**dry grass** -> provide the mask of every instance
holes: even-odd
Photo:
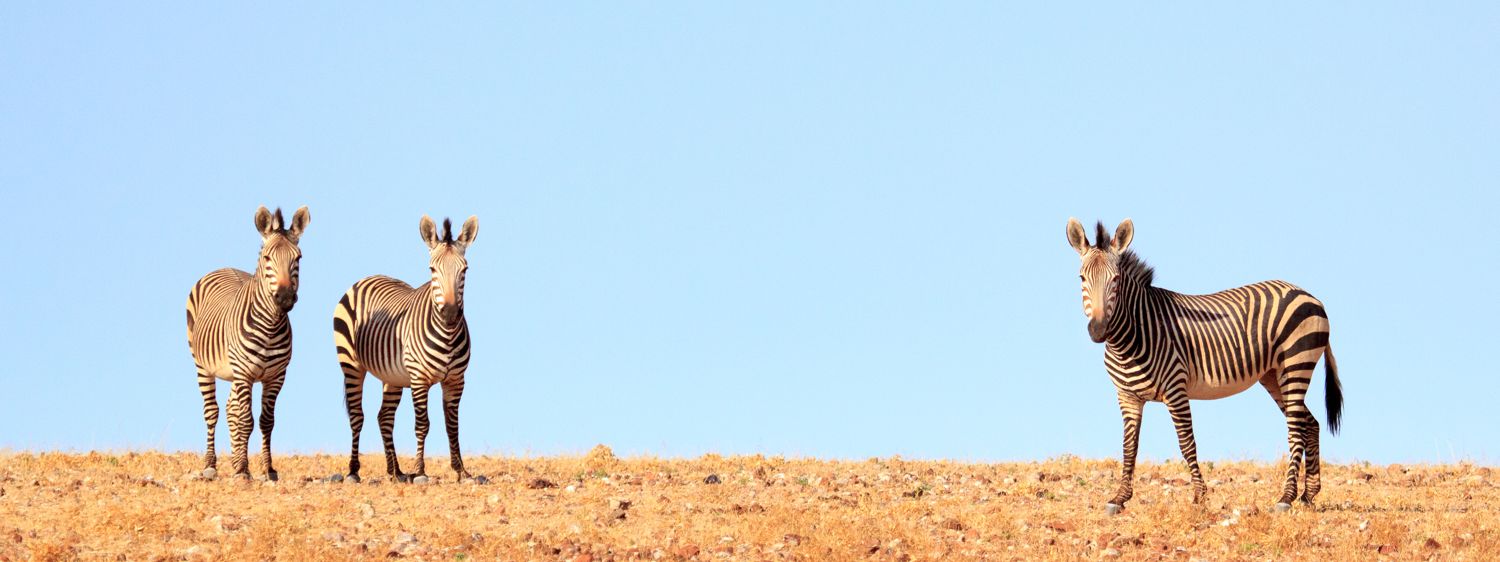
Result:
[[[1069,459],[1032,463],[978,464],[880,459],[853,462],[709,455],[692,460],[616,459],[603,448],[584,457],[534,458],[471,457],[468,468],[493,479],[488,485],[454,483],[443,456],[429,458],[431,485],[394,484],[381,476],[382,460],[373,454],[364,460],[366,483],[324,483],[321,478],[339,470],[346,460],[334,455],[279,457],[280,483],[190,479],[200,460],[195,454],[0,453],[0,560],[365,559],[396,557],[432,560],[831,560],[1266,559],[1336,560],[1403,559],[1495,560],[1500,557],[1500,476],[1481,466],[1327,466],[1320,506],[1276,515],[1266,510],[1278,494],[1280,467],[1264,463],[1221,463],[1206,468],[1212,494],[1207,506],[1195,506],[1180,463],[1142,465],[1134,499],[1125,514],[1109,517],[1101,509],[1112,489],[1116,462]],[[704,483],[709,474],[719,475],[722,484]]]

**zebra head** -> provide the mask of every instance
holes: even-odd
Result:
[[[477,237],[478,217],[472,216],[466,220],[458,237],[454,237],[451,228],[451,221],[445,218],[441,237],[437,231],[436,225],[430,217],[424,215],[419,224],[420,232],[430,251],[431,292],[432,300],[438,314],[445,323],[452,324],[461,318],[463,310],[463,295],[467,263],[465,256],[466,249]]]
[[[285,224],[280,208],[273,213],[262,206],[255,213],[255,224],[263,239],[256,275],[263,288],[272,298],[277,307],[283,312],[290,312],[297,300],[299,264],[301,255],[297,242],[310,219],[308,209],[305,205],[295,212],[290,225]]]
[[[1094,244],[1089,244],[1083,225],[1075,218],[1069,218],[1066,231],[1069,243],[1080,254],[1082,262],[1080,272],[1084,312],[1089,319],[1088,330],[1091,339],[1096,343],[1103,343],[1121,287],[1120,266],[1121,255],[1128,249],[1133,237],[1133,222],[1128,218],[1119,224],[1112,238],[1101,222],[1096,225],[1096,238]]]

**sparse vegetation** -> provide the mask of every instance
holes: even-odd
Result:
[[[201,460],[197,454],[0,453],[0,560],[130,559],[137,560],[300,559],[553,560],[1006,560],[1234,560],[1496,559],[1500,557],[1500,478],[1490,468],[1465,464],[1432,466],[1325,465],[1321,504],[1278,515],[1267,510],[1279,492],[1281,467],[1272,463],[1220,462],[1204,476],[1212,481],[1209,503],[1195,507],[1181,463],[1146,463],[1139,467],[1135,498],[1125,513],[1110,518],[1101,507],[1113,488],[1117,462],[1064,457],[1044,462],[973,464],[891,458],[851,461],[707,455],[697,459],[617,458],[604,447],[581,457],[522,458],[472,457],[465,460],[469,471],[490,477],[489,485],[455,483],[442,458],[430,459],[431,485],[396,484],[371,472],[363,484],[323,482],[347,463],[344,455],[278,456],[279,483],[193,479]],[[365,466],[382,466],[380,457],[371,454]],[[722,477],[721,485],[704,482],[710,474]]]

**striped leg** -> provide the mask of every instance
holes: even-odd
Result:
[[[273,466],[271,448],[272,433],[275,425],[275,408],[277,397],[285,380],[284,370],[281,374],[268,380],[262,384],[262,407],[259,420],[259,426],[262,436],[262,454],[268,481],[276,481],[280,478]]]
[[[1305,364],[1288,365],[1280,376],[1279,385],[1282,398],[1282,408],[1286,418],[1288,432],[1289,456],[1285,486],[1278,504],[1288,505],[1298,497],[1298,478],[1306,453],[1306,436],[1310,430],[1316,430],[1317,425],[1304,401],[1312,372],[1312,366]]]
[[[238,375],[231,385],[231,394],[227,410],[227,421],[230,430],[232,446],[232,467],[234,475],[249,479],[250,475],[248,464],[248,443],[254,422],[251,410],[251,398],[252,382]]]
[[[395,450],[393,438],[393,430],[395,413],[401,399],[402,389],[385,383],[383,387],[382,405],[378,415],[378,421],[381,431],[387,465],[387,473],[395,478],[399,482],[404,482],[408,479],[407,475],[401,472]]]
[[[348,472],[348,478],[356,483],[360,481],[359,472],[360,468],[359,445],[364,419],[362,408],[363,386],[365,378],[365,374],[362,369],[349,363],[340,362],[344,375],[344,383],[346,394],[346,411],[348,415],[352,435],[351,442],[351,449]]]
[[[1133,476],[1136,462],[1142,415],[1143,402],[1135,396],[1120,392],[1118,396],[1124,427],[1122,467],[1118,492],[1105,508],[1112,513],[1118,512],[1133,495]]]
[[[210,478],[216,475],[216,429],[220,411],[216,398],[216,379],[199,367],[197,371],[197,383],[203,398],[204,419],[207,429],[206,451],[204,457],[204,476]]]
[[[1311,505],[1321,488],[1320,475],[1320,460],[1319,451],[1320,425],[1309,411],[1307,419],[1307,426],[1304,432],[1304,489],[1300,500],[1305,504]]]
[[[1178,436],[1179,446],[1190,471],[1194,492],[1193,503],[1201,503],[1206,499],[1207,491],[1199,466],[1195,439],[1193,434],[1190,405],[1185,389],[1179,387],[1169,391],[1166,397],[1166,402]]]
[[[430,420],[428,412],[428,402],[430,390],[430,386],[425,382],[420,381],[417,377],[412,377],[412,384],[411,389],[414,407],[414,422],[416,445],[416,466],[413,477],[425,477],[425,440],[430,430]]]
[[[456,474],[459,481],[470,478],[469,473],[465,470],[459,444],[459,405],[464,387],[464,380],[461,374],[449,376],[442,384],[443,412],[449,443],[451,465]]]

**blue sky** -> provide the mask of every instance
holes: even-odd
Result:
[[[419,216],[481,217],[465,298],[475,347],[462,413],[465,451],[510,454],[577,453],[604,442],[621,454],[757,453],[848,458],[894,455],[975,460],[1118,456],[1121,423],[1099,347],[1087,338],[1065,220],[1136,220],[1135,248],[1158,269],[1158,286],[1202,293],[1270,278],[1292,280],[1326,301],[1346,395],[1345,434],[1323,441],[1330,460],[1495,462],[1500,446],[1493,405],[1500,388],[1493,359],[1496,189],[1500,187],[1500,9],[1493,4],[1291,3],[1250,7],[871,3],[568,5],[550,3],[371,13],[369,6],[253,6],[8,3],[0,8],[0,165],[11,238],[4,251],[0,448],[200,449],[204,430],[182,318],[187,291],[202,274],[220,267],[252,268],[259,242],[251,221],[256,206],[309,207],[293,361],[279,405],[276,450],[344,452],[349,438],[331,332],[332,306],[353,281],[378,272],[420,282],[427,258],[416,228]],[[1200,454],[1208,459],[1275,458],[1285,450],[1284,422],[1262,390],[1194,406]],[[1166,409],[1153,404],[1144,422],[1143,453],[1153,459],[1178,458]],[[398,447],[412,452],[410,400],[398,414]],[[447,455],[438,423],[430,452]],[[379,449],[372,415],[363,444]],[[1322,417],[1320,373],[1311,397]]]

